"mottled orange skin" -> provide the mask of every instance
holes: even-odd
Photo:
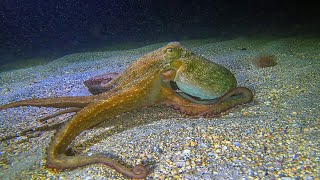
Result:
[[[249,89],[242,87],[233,88],[228,91],[213,104],[206,105],[193,102],[178,95],[168,83],[173,80],[177,71],[181,65],[180,58],[187,50],[181,47],[179,43],[174,42],[144,56],[132,64],[122,73],[107,84],[111,88],[105,87],[109,90],[101,94],[90,96],[49,98],[26,100],[15,102],[0,106],[0,110],[18,106],[41,106],[62,108],[69,107],[76,108],[69,111],[78,111],[78,113],[57,132],[47,150],[47,154],[46,167],[57,170],[71,169],[90,164],[100,163],[105,164],[126,176],[130,178],[145,178],[148,174],[147,169],[141,165],[134,166],[132,170],[128,169],[114,160],[105,157],[95,156],[90,157],[86,156],[68,156],[64,154],[72,141],[83,131],[103,121],[111,121],[120,114],[136,109],[161,103],[160,104],[171,106],[189,115],[198,115],[205,116],[217,114],[227,110],[234,106],[248,102],[252,100],[252,94]],[[241,93],[242,97],[227,99],[232,95]]]

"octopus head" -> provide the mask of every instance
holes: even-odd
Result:
[[[170,82],[172,88],[189,96],[194,99],[195,98],[206,100],[207,99],[215,99],[220,97],[225,94],[229,90],[234,88],[238,85],[234,75],[227,69],[221,65],[215,63],[182,47],[179,43],[174,42],[169,44],[163,48],[164,56],[168,63],[164,70],[162,74],[165,81]]]

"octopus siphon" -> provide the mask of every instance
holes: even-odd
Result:
[[[121,73],[111,73],[102,81],[86,81],[89,91],[94,94],[89,96],[44,98],[25,100],[14,102],[0,106],[0,110],[20,106],[29,106],[63,108],[67,108],[51,115],[44,119],[48,119],[63,114],[71,112],[77,112],[72,119],[59,129],[53,138],[47,149],[46,156],[46,168],[53,169],[59,171],[67,169],[71,169],[87,165],[100,163],[108,166],[129,178],[146,178],[148,171],[143,165],[137,165],[130,169],[113,159],[101,156],[70,156],[66,155],[67,148],[75,138],[83,131],[103,121],[111,121],[120,114],[136,109],[157,104],[173,107],[181,112],[191,116],[213,116],[229,109],[235,106],[246,103],[251,101],[253,97],[252,91],[244,87],[237,87],[237,82],[233,74],[226,68],[190,51],[182,46],[177,42],[172,42],[161,48],[145,55],[133,63]]]

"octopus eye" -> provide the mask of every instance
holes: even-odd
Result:
[[[172,53],[173,52],[172,48],[167,48],[169,49],[166,49],[167,54],[168,53]]]

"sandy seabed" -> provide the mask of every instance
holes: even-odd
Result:
[[[254,93],[253,102],[232,109],[218,117],[208,118],[189,118],[169,108],[156,106],[123,114],[115,119],[113,124],[104,124],[83,133],[76,139],[72,149],[78,154],[89,155],[99,154],[114,158],[133,166],[142,162],[151,171],[146,179],[254,179],[258,178],[269,179],[320,179],[320,119],[319,115],[320,63],[320,37],[241,37],[229,40],[210,39],[193,41],[182,41],[182,45],[203,56],[230,69],[235,75],[240,85],[250,88]],[[16,100],[47,97],[90,95],[82,82],[93,76],[125,69],[129,64],[143,55],[166,44],[162,43],[131,50],[80,53],[68,55],[44,65],[0,73],[0,97],[3,104]],[[45,150],[54,133],[59,127],[53,126],[25,135],[0,142],[0,179],[123,179],[122,175],[105,166],[97,164],[56,173],[45,169]],[[58,111],[52,108],[18,107],[0,111],[0,133],[2,137],[14,134],[24,129],[41,126],[36,119]],[[251,60],[261,55],[275,55],[278,64],[274,67],[256,68]],[[51,120],[58,123],[70,119],[72,114],[57,117]]]

